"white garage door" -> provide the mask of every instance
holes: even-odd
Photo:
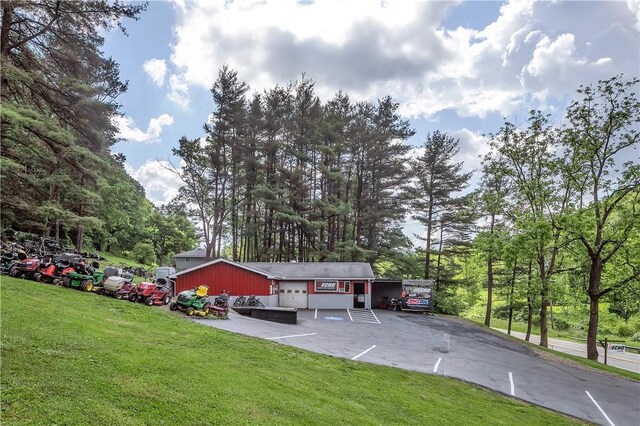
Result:
[[[279,306],[284,307],[288,307],[306,309],[308,305],[307,290],[307,282],[280,282],[279,287]]]

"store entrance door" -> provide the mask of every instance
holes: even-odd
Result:
[[[365,283],[353,283],[354,289],[354,308],[365,308]]]

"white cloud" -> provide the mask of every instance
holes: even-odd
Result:
[[[630,11],[635,15],[636,23],[636,27],[640,32],[640,0],[627,0],[627,5]]]
[[[189,94],[188,95],[189,89],[188,85],[186,82],[184,76],[175,75],[175,74],[170,76],[169,81],[169,87],[168,98],[179,106],[184,109],[189,105],[190,101]]]
[[[167,161],[149,160],[136,170],[128,165],[124,165],[127,173],[140,183],[144,188],[148,199],[158,206],[165,204],[172,200],[178,193],[178,189],[182,186],[182,182],[178,176],[170,170],[171,166]]]
[[[166,63],[164,59],[151,59],[146,61],[143,65],[143,69],[157,86],[162,87],[164,83],[164,80],[167,69]]]
[[[304,2],[294,0],[176,1],[177,22],[171,60],[177,71],[170,79],[170,99],[184,107],[189,104],[188,87],[210,88],[220,67],[226,63],[257,91],[295,79],[303,72],[316,81],[316,89],[325,99],[339,90],[345,90],[355,99],[381,97],[388,94],[401,104],[401,112],[408,116],[429,116],[450,108],[459,115],[484,117],[491,112],[507,114],[533,101],[548,106],[550,97],[561,98],[574,94],[580,83],[591,83],[618,73],[636,74],[640,63],[638,23],[640,0],[621,2],[590,2],[588,8],[577,2],[555,2],[511,1],[501,6],[499,16],[482,30],[461,27],[445,28],[443,22],[456,6],[454,2],[335,0]]]
[[[117,137],[128,141],[141,142],[158,142],[161,134],[163,127],[172,125],[174,122],[173,118],[167,114],[163,114],[158,117],[150,119],[148,126],[147,131],[145,132],[135,126],[135,122],[131,117],[125,116],[116,116],[112,117],[112,121],[118,130]]]

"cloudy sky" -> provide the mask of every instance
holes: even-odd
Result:
[[[614,1],[549,1],[473,2],[389,0],[328,0],[152,1],[139,22],[127,22],[129,38],[115,32],[108,34],[104,52],[120,63],[122,79],[129,81],[129,91],[119,99],[124,116],[116,120],[123,139],[112,150],[126,154],[128,172],[146,188],[148,198],[157,204],[169,201],[176,193],[179,184],[162,163],[177,160],[170,155],[180,136],[202,137],[202,125],[214,108],[209,90],[221,66],[226,63],[256,92],[297,79],[303,72],[316,82],[317,93],[326,101],[341,89],[353,98],[375,100],[390,94],[418,133],[408,143],[419,145],[429,131],[442,130],[461,140],[460,158],[470,170],[478,166],[477,156],[487,150],[481,135],[497,131],[504,117],[522,123],[532,107],[551,113],[556,123],[561,123],[564,109],[580,84],[588,84],[621,73],[631,76],[640,75],[640,0]]]

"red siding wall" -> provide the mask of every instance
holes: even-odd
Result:
[[[270,293],[270,287],[271,281],[262,275],[254,273],[227,263],[221,262],[192,271],[177,277],[176,286],[176,293],[193,288],[200,285],[207,285],[209,288],[209,295],[218,295],[224,290],[229,291],[232,296],[247,295],[268,296]]]

